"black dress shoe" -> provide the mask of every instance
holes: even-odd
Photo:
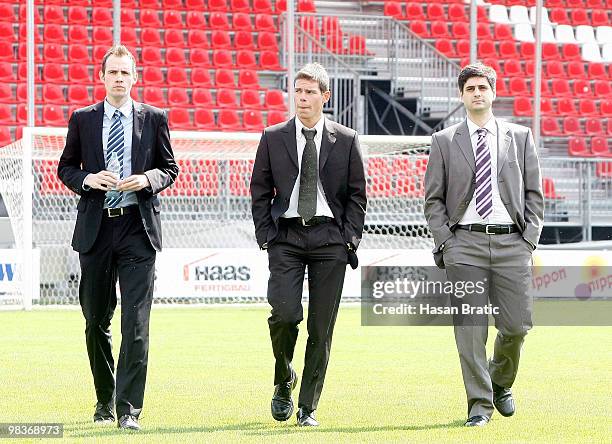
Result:
[[[314,411],[309,411],[303,408],[299,408],[297,414],[297,422],[299,426],[316,426],[320,425],[314,416]]]
[[[127,414],[120,417],[118,423],[118,428],[129,430],[140,430],[140,426],[139,426],[137,418],[135,416]]]
[[[297,384],[297,376],[294,370],[291,368],[291,379],[287,382],[281,383],[276,385],[271,403],[271,413],[273,418],[278,421],[286,421],[292,416],[294,409],[291,393]]]
[[[113,409],[113,401],[106,403],[97,402],[95,410],[93,417],[93,421],[96,423],[110,423],[115,421],[115,417]]]
[[[489,422],[490,418],[488,416],[480,415],[476,415],[478,416],[474,416],[470,417],[465,423],[464,426],[469,427],[477,427],[484,426]]]
[[[492,382],[493,390],[493,402],[495,407],[502,416],[507,417],[512,416],[515,412],[515,404],[513,399],[511,389],[502,387]]]

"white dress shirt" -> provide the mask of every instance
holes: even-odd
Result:
[[[476,210],[476,192],[471,199],[467,209],[459,223],[460,225],[473,224],[512,224],[514,223],[509,214],[501,199],[499,191],[497,168],[498,154],[498,128],[496,120],[493,115],[483,128],[487,130],[487,145],[489,149],[491,158],[492,209],[492,212],[487,218],[483,219]],[[474,157],[476,158],[477,141],[478,139],[477,130],[481,128],[467,117],[467,121]]]
[[[320,178],[317,174],[317,201],[316,216],[325,216],[333,218],[333,214],[326,200]],[[295,182],[290,198],[288,210],[280,217],[292,218],[300,216],[298,212],[298,202],[299,196],[300,176],[298,171],[298,178]],[[303,153],[306,143],[306,139],[302,132],[302,128],[311,129],[305,127],[298,117],[295,117],[296,133],[296,140],[298,164],[298,170],[301,171],[301,162]],[[323,115],[315,125],[316,133],[314,138],[317,154],[318,164],[320,160],[320,151],[325,119]]]

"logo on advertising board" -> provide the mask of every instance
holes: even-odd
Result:
[[[218,253],[214,253],[183,265],[183,280],[191,284],[196,291],[218,291],[245,292],[250,290],[250,285],[252,277],[252,268],[238,257],[230,257]]]

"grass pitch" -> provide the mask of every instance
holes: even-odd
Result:
[[[359,307],[340,307],[326,381],[317,413],[321,426],[315,429],[297,428],[294,417],[286,423],[277,423],[270,417],[269,406],[273,388],[273,360],[266,321],[269,309],[262,307],[209,307],[205,308],[155,308],[152,314],[148,380],[140,433],[125,433],[112,426],[100,426],[92,424],[95,396],[84,342],[84,321],[79,310],[49,310],[29,312],[0,312],[0,422],[63,422],[65,440],[77,442],[289,442],[436,442],[516,442],[612,442],[612,327],[537,327],[528,334],[514,392],[518,411],[511,419],[496,414],[486,428],[462,428],[466,413],[466,401],[451,327],[361,327]],[[295,369],[301,372],[307,328],[303,322],[296,352]],[[115,353],[120,348],[119,312],[113,322]],[[491,328],[489,346],[493,344],[495,331]]]

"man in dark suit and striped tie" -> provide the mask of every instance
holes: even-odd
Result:
[[[479,63],[464,67],[458,77],[459,92],[467,113],[467,120],[434,134],[425,180],[425,216],[434,238],[434,258],[438,266],[445,267],[449,281],[483,283],[487,291],[471,293],[462,298],[453,297],[452,302],[457,308],[466,306],[478,309],[472,313],[455,317],[455,336],[468,402],[468,417],[465,426],[482,426],[488,423],[495,408],[504,416],[511,416],[516,411],[511,389],[517,374],[521,349],[525,336],[532,325],[530,299],[526,292],[530,281],[530,261],[541,232],[544,207],[538,156],[531,132],[528,128],[496,119],[491,111],[495,96],[496,72],[491,68]],[[488,316],[483,309],[490,303],[498,311],[493,313],[498,332],[492,357],[487,364],[486,349]]]
[[[121,45],[110,48],[104,57],[99,75],[106,89],[105,101],[75,111],[70,118],[65,147],[59,162],[58,175],[65,185],[80,196],[72,246],[79,254],[81,269],[79,299],[86,322],[86,342],[97,398],[94,422],[114,422],[116,410],[119,428],[139,429],[138,419],[143,403],[148,357],[149,318],[152,301],[156,252],[161,250],[160,203],[156,195],[173,183],[179,173],[171,147],[167,117],[162,110],[133,101],[130,97],[130,91],[137,77],[134,57]],[[121,290],[121,323],[122,339],[115,382],[115,373],[110,330],[110,323],[117,303],[116,292],[117,279]]]

